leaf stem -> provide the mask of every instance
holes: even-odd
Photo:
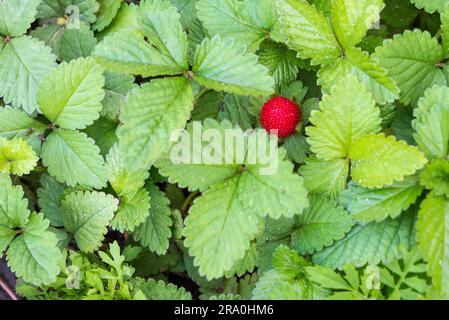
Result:
[[[189,195],[184,202],[182,206],[181,211],[182,213],[186,213],[192,203],[195,198],[199,193],[200,192],[196,191],[189,194]]]
[[[8,284],[4,281],[2,277],[0,275],[0,287],[11,299],[12,300],[19,300],[15,293],[12,291]]]

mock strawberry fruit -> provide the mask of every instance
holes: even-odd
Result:
[[[299,106],[290,100],[284,97],[276,97],[271,99],[263,105],[260,116],[262,127],[269,132],[272,130],[278,130],[278,137],[282,138],[290,135],[294,133],[297,125],[300,122],[301,114]]]

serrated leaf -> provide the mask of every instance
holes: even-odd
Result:
[[[179,288],[173,284],[169,283],[168,284],[161,280],[147,279],[147,280],[140,278],[134,278],[132,282],[136,290],[141,290],[144,294],[148,300],[192,300],[191,294],[181,287]]]
[[[449,90],[447,87],[436,86],[426,91],[424,97],[419,100],[418,107],[414,111],[415,120],[413,120],[412,125],[416,132],[414,136],[420,150],[424,152],[429,159],[440,158],[447,157],[449,146]]]
[[[426,187],[428,189],[433,190],[434,194],[438,196],[445,196],[449,199],[449,161],[441,159],[435,159],[425,167],[421,174],[421,178],[420,182],[422,186]]]
[[[336,0],[332,2],[332,22],[333,30],[341,46],[345,49],[358,44],[366,34],[368,30],[374,23],[379,21],[380,17],[380,13],[384,6],[383,0],[364,0],[360,1],[346,0]]]
[[[280,19],[282,34],[285,34],[289,48],[297,51],[300,58],[305,59],[311,58],[312,65],[325,64],[341,56],[341,49],[335,37],[329,21],[326,17],[313,6],[309,4],[306,0],[282,0],[277,2]]]
[[[104,74],[105,78],[105,98],[102,103],[103,104],[103,108],[100,115],[109,119],[114,120],[118,117],[120,111],[123,105],[125,105],[128,94],[136,85],[134,83],[134,77],[130,75],[123,74],[106,71]]]
[[[237,177],[216,185],[205,192],[201,197],[196,200],[191,208],[187,218],[184,232],[185,236],[185,245],[189,248],[189,252],[195,259],[195,265],[199,267],[199,271],[201,275],[205,275],[208,279],[219,278],[227,271],[231,269],[235,262],[243,258],[258,230],[260,218],[252,212],[248,212],[244,209],[243,205],[236,195],[236,193],[239,188],[239,178]]]
[[[381,221],[388,217],[395,218],[401,214],[405,210],[416,201],[417,197],[422,193],[423,188],[419,186],[416,178],[412,177],[380,189],[367,189],[352,183],[349,186],[349,190],[344,192],[344,196],[349,198],[349,203],[346,205],[348,210],[356,220],[364,222]]]
[[[323,247],[331,245],[334,241],[342,239],[346,233],[350,231],[355,222],[344,209],[338,206],[337,202],[328,199],[320,195],[310,195],[310,207],[301,215],[295,217],[296,222],[299,226],[292,232],[292,244],[296,251],[302,255],[309,254],[322,250]]]
[[[31,114],[35,112],[38,108],[37,97],[38,86],[41,81],[56,65],[56,57],[51,53],[51,49],[36,39],[27,36],[13,39],[3,47],[0,53],[0,95],[6,103],[10,103],[17,108],[21,107],[26,113]]]
[[[68,63],[63,63],[56,69],[45,77],[39,89],[38,100],[44,115],[54,124],[67,129],[83,129],[90,125],[97,119],[102,108],[101,102],[104,98],[105,94],[103,89],[105,81],[103,74],[103,69],[97,65],[93,59],[85,59],[81,58]]]
[[[97,43],[97,41],[94,34],[86,24],[81,23],[79,29],[67,29],[63,30],[58,41],[57,48],[54,48],[54,50],[57,54],[60,60],[63,61],[69,62],[76,59],[84,57],[85,58],[89,57],[93,52]]]
[[[95,145],[93,140],[83,133],[78,132],[65,129],[57,129],[47,137],[47,139],[42,148],[41,156],[44,164],[48,169],[49,174],[55,177],[58,182],[65,183],[69,186],[74,186],[78,184],[86,185],[96,188],[101,188],[106,185],[107,175],[104,165],[104,160],[100,153],[99,148]]]
[[[82,21],[89,23],[92,23],[96,21],[96,13],[99,8],[99,4],[94,0],[42,0],[40,5],[38,8],[39,10],[37,18],[45,19],[47,18],[62,17],[69,16],[71,21],[78,18]]]
[[[183,128],[190,115],[193,105],[193,95],[190,81],[183,78],[176,77],[155,80],[145,84],[141,87],[132,91],[129,96],[126,106],[121,114],[120,118],[123,124],[117,131],[124,162],[126,168],[133,169],[149,168],[152,163],[162,155],[170,146],[170,138],[172,133],[177,129]]]
[[[137,227],[133,233],[133,238],[144,246],[149,248],[149,250],[156,253],[161,256],[167,252],[169,245],[169,240],[172,234],[170,228],[172,226],[171,213],[169,206],[170,202],[163,193],[159,190],[157,186],[151,184],[147,187],[150,199],[150,211],[144,222]]]
[[[9,0],[5,1],[0,1],[0,34],[4,35],[15,36],[19,36],[25,33],[31,24],[34,20],[37,13],[37,7],[41,0]]]
[[[428,263],[428,271],[432,278],[435,287],[447,296],[449,293],[449,244],[448,240],[449,238],[447,234],[449,230],[449,211],[448,200],[444,197],[439,197],[431,193],[421,204],[416,227],[417,231],[417,239],[420,250]]]
[[[97,13],[97,21],[93,24],[93,29],[97,31],[101,31],[105,29],[112,21],[117,13],[122,3],[122,0],[98,0],[99,5],[99,9]]]
[[[237,43],[231,38],[220,39],[220,36],[216,36],[211,39],[205,39],[197,49],[192,70],[195,80],[204,87],[220,91],[244,95],[264,96],[273,93],[274,79],[268,75],[268,71],[265,66],[258,64],[258,58],[255,54],[247,53],[245,47]]]
[[[426,31],[415,30],[413,31],[406,31],[401,35],[396,35],[391,39],[384,42],[383,46],[376,49],[374,56],[387,71],[390,77],[394,79],[401,90],[401,102],[407,105],[415,105],[426,90],[434,85],[446,85],[447,83],[443,71],[436,65],[444,59],[444,55],[441,47],[436,39],[431,37],[430,33]]]
[[[22,188],[19,186],[14,186],[9,176],[0,173],[0,184],[3,188],[0,188],[0,226],[5,227],[9,229],[13,229],[25,226],[29,220],[30,211],[28,209],[28,202],[24,198],[24,194]]]
[[[338,197],[341,192],[346,188],[346,184],[349,172],[349,162],[345,159],[337,159],[328,161],[324,161],[313,158],[305,158],[305,164],[299,168],[299,172],[304,179],[304,185],[309,192],[322,194],[334,199]]]
[[[375,265],[381,262],[388,262],[395,258],[400,258],[402,248],[408,249],[414,243],[414,214],[413,210],[409,210],[396,219],[389,218],[379,223],[374,222],[364,225],[357,225],[342,239],[336,242],[331,246],[326,248],[322,251],[317,253],[313,256],[313,261],[323,266],[341,270],[347,264],[354,264],[354,266],[359,267],[369,264]]]
[[[18,276],[22,278],[26,281],[35,285],[48,285],[54,282],[60,271],[59,263],[61,259],[61,253],[57,245],[58,240],[54,234],[48,230],[49,225],[49,221],[43,218],[43,214],[38,214],[32,213],[29,221],[20,235],[13,240],[9,247],[7,257],[8,264],[11,269]]]
[[[421,9],[425,9],[425,11],[429,13],[433,13],[437,11],[442,12],[443,12],[444,9],[446,4],[447,4],[447,0],[411,0],[411,2],[415,4],[417,8]]]
[[[21,138],[26,141],[31,138],[32,140],[37,134],[41,134],[44,132],[46,125],[32,118],[26,114],[16,109],[7,106],[5,107],[0,107],[0,136],[4,137],[8,139],[17,138]]]
[[[64,224],[66,230],[74,236],[78,247],[83,252],[92,252],[100,246],[105,234],[107,231],[107,227],[112,219],[118,207],[118,201],[113,196],[98,192],[88,192],[76,191],[67,195],[61,202],[61,213]]]
[[[393,135],[387,137],[383,134],[365,134],[356,140],[353,144],[350,151],[349,156],[352,162],[351,175],[354,181],[367,188],[379,188],[391,184],[395,181],[402,181],[405,177],[413,174],[424,166],[428,161],[422,152],[420,152],[415,146],[410,146],[403,141],[397,141]]]
[[[371,94],[367,92],[365,88],[353,75],[332,88],[330,95],[325,95],[320,105],[320,111],[313,111],[310,120],[313,125],[306,128],[306,132],[308,136],[307,142],[311,145],[311,150],[316,154],[318,158],[325,160],[330,160],[347,157],[354,140],[366,133],[376,132],[380,131],[380,112]]]
[[[318,83],[323,86],[325,91],[329,91],[332,86],[340,82],[341,78],[351,74],[356,76],[360,82],[364,84],[368,91],[372,93],[378,104],[383,104],[391,102],[398,98],[399,93],[399,89],[393,79],[389,77],[386,70],[375,60],[359,48],[350,47],[345,50],[345,56],[321,68],[318,72]]]
[[[116,214],[114,218],[111,223],[112,228],[121,232],[128,231],[133,232],[135,228],[143,223],[146,219],[150,213],[150,198],[148,192],[144,189],[140,189],[133,193],[120,198],[120,205]]]
[[[0,138],[0,173],[11,174],[21,176],[30,173],[34,168],[39,160],[35,153],[29,145],[21,138],[15,138],[11,140],[4,138]]]
[[[40,180],[41,187],[37,191],[39,207],[43,211],[45,218],[49,220],[52,226],[57,227],[63,226],[60,207],[62,198],[64,194],[65,186],[57,182],[54,178],[47,174],[43,174]]]
[[[198,17],[202,22],[211,36],[219,35],[223,37],[232,37],[238,42],[247,46],[250,51],[256,51],[263,40],[268,36],[276,22],[277,14],[274,0],[247,0],[243,1],[233,0],[199,0],[196,5]]]

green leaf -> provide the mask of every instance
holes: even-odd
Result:
[[[29,221],[20,235],[14,239],[9,248],[7,256],[8,265],[17,276],[23,278],[25,281],[35,285],[48,285],[54,282],[60,271],[60,267],[61,253],[57,245],[58,240],[54,234],[48,230],[49,225],[49,221],[43,218],[43,214],[37,214],[33,213],[30,217]]]
[[[347,232],[349,232],[354,224],[353,220],[345,210],[339,206],[335,201],[327,199],[323,196],[319,195],[310,195],[310,207],[301,215],[295,217],[296,223],[301,225],[292,232],[292,244],[296,251],[302,255],[314,253],[316,251],[321,251],[323,247],[331,245],[335,240],[339,240],[343,238]]]
[[[360,82],[364,84],[368,91],[372,93],[378,104],[384,104],[392,102],[398,98],[400,92],[394,80],[389,77],[386,70],[374,59],[367,53],[358,48],[350,47],[345,50],[345,56],[321,68],[318,72],[318,83],[323,86],[325,91],[329,91],[332,86],[339,83],[342,77],[352,74],[356,76]]]
[[[313,111],[310,120],[314,126],[305,128],[309,137],[308,142],[311,146],[311,150],[316,154],[318,158],[325,160],[330,160],[347,157],[354,140],[366,133],[376,132],[380,131],[380,112],[371,94],[367,92],[365,88],[354,76],[350,76],[332,88],[330,95],[325,95],[320,105],[320,111]]]
[[[380,19],[380,13],[384,6],[383,0],[364,0],[360,1],[342,0],[336,0],[332,2],[332,22],[333,30],[340,45],[345,49],[358,44],[366,34],[369,28]]]
[[[111,223],[112,228],[121,232],[128,231],[133,232],[137,226],[141,225],[146,219],[150,213],[150,198],[148,192],[144,189],[140,189],[133,193],[120,198],[120,205],[116,214],[114,218]]]
[[[47,174],[43,174],[40,180],[41,187],[37,191],[39,207],[43,212],[46,219],[50,220],[51,225],[55,227],[59,227],[63,226],[60,208],[65,189],[65,186],[57,182],[54,178]]]
[[[412,31],[405,31],[403,35],[396,35],[391,39],[384,42],[383,46],[377,48],[374,57],[379,60],[381,66],[387,69],[389,76],[393,78],[401,90],[401,102],[407,105],[415,105],[426,90],[434,85],[446,85],[447,83],[443,71],[436,65],[444,59],[444,54],[441,47],[436,39],[431,37],[430,33],[417,30]]]
[[[299,168],[299,173],[304,177],[304,185],[309,192],[322,194],[334,199],[338,198],[339,194],[346,188],[346,184],[349,172],[349,162],[345,159],[338,159],[327,161],[319,160],[311,157],[305,159],[305,164]]]
[[[67,129],[83,129],[90,125],[97,119],[102,108],[101,102],[104,98],[105,94],[103,89],[105,81],[103,74],[103,69],[96,64],[94,60],[90,58],[86,59],[81,58],[68,63],[63,63],[56,69],[46,76],[39,88],[38,101],[45,116],[54,124]]]
[[[73,234],[79,249],[83,252],[92,252],[98,248],[101,244],[107,231],[107,227],[112,219],[118,207],[118,201],[113,196],[98,192],[86,192],[76,191],[67,195],[61,202],[61,213],[65,228],[69,233]]]
[[[185,223],[185,245],[189,248],[189,252],[195,259],[195,265],[199,267],[199,271],[201,275],[205,275],[209,279],[218,278],[224,275],[225,272],[230,270],[238,260],[243,258],[247,250],[250,246],[250,241],[253,240],[259,228],[260,218],[256,214],[246,211],[236,194],[241,186],[239,184],[240,178],[236,177],[212,187],[196,200],[191,208]]]
[[[123,105],[125,105],[128,94],[132,89],[136,87],[134,83],[134,77],[130,75],[126,75],[107,71],[104,73],[105,79],[105,98],[102,103],[103,104],[103,108],[101,112],[101,115],[109,119],[114,120],[117,118],[120,111]]]
[[[268,71],[265,66],[258,64],[258,57],[254,54],[246,52],[245,47],[237,43],[231,38],[226,38],[222,40],[220,36],[216,36],[211,39],[205,39],[197,49],[195,56],[195,61],[192,71],[194,75],[194,79],[202,86],[219,91],[223,91],[243,95],[267,96],[273,93],[273,89],[274,83],[273,78],[268,75]]]
[[[89,57],[93,52],[97,43],[97,41],[94,34],[86,24],[81,23],[79,29],[64,29],[60,36],[58,44],[59,47],[55,50],[57,53],[60,60],[63,61],[69,62],[76,59],[84,57],[85,58]]]
[[[153,162],[161,156],[170,146],[170,137],[174,130],[183,128],[190,115],[193,105],[193,96],[191,84],[187,79],[175,77],[155,80],[145,84],[141,87],[132,91],[129,96],[126,106],[123,110],[120,117],[123,124],[117,131],[123,156],[123,161],[126,168],[133,169],[149,168]]]
[[[223,37],[232,37],[238,42],[247,46],[249,50],[254,52],[258,49],[259,45],[269,34],[275,23],[277,18],[275,0],[247,0],[243,1],[233,0],[201,0],[197,2],[197,15],[211,36],[219,35]]]
[[[0,95],[7,104],[11,103],[16,108],[21,107],[26,113],[31,114],[35,112],[38,108],[37,97],[38,86],[41,81],[56,65],[56,57],[51,53],[51,49],[45,46],[42,42],[27,36],[13,39],[3,47],[0,53]]]
[[[148,300],[192,300],[191,294],[181,287],[179,288],[173,284],[169,283],[168,284],[161,280],[157,281],[158,280],[149,279],[135,278],[131,280],[136,291],[137,290],[141,290],[144,294]]]
[[[441,159],[435,159],[429,164],[425,167],[421,174],[420,184],[428,189],[433,190],[434,194],[438,196],[445,196],[449,199],[449,161]]]
[[[24,194],[22,188],[19,186],[14,186],[9,176],[0,173],[0,184],[3,188],[0,188],[0,226],[9,229],[13,229],[25,226],[28,222],[30,213],[28,209],[28,202],[24,198]]]
[[[97,21],[93,24],[93,29],[97,31],[101,31],[105,29],[112,21],[117,13],[122,3],[122,0],[97,0],[100,6],[97,15]]]
[[[432,192],[421,204],[416,227],[417,233],[417,239],[420,250],[428,263],[428,271],[431,276],[436,289],[440,290],[446,297],[449,293],[449,245],[448,241],[449,221],[449,211],[448,200],[444,197],[435,196]]]
[[[447,2],[446,0],[411,0],[411,2],[415,4],[417,8],[421,9],[425,9],[425,11],[429,13],[433,13],[437,11],[442,12],[443,12],[444,9]]]
[[[440,158],[447,157],[449,150],[449,89],[446,87],[436,86],[426,91],[424,97],[419,100],[418,107],[414,111],[415,120],[413,120],[412,125],[416,132],[414,136],[420,150],[424,152],[429,159]]]
[[[133,233],[133,238],[151,251],[161,255],[166,254],[169,246],[169,240],[172,234],[170,228],[172,226],[171,211],[169,207],[170,201],[166,198],[165,194],[161,192],[157,186],[151,184],[147,187],[150,200],[150,210],[144,222],[137,227]]]
[[[351,182],[349,191],[345,191],[344,196],[349,198],[349,203],[346,205],[348,210],[356,220],[364,222],[381,221],[388,217],[394,218],[398,217],[401,213],[414,203],[423,190],[417,183],[417,179],[412,177],[380,189],[366,189]]]
[[[415,146],[410,146],[403,141],[397,141],[393,135],[387,137],[383,134],[365,134],[355,141],[352,146],[349,155],[352,162],[351,175],[354,181],[367,188],[379,188],[391,184],[395,181],[402,181],[405,177],[413,174],[427,163],[426,157]]]
[[[77,184],[87,185],[95,188],[102,188],[106,185],[107,175],[104,165],[104,160],[100,153],[99,148],[95,145],[93,140],[83,133],[64,129],[57,129],[47,137],[47,139],[43,146],[41,156],[44,164],[48,169],[49,174],[55,177],[58,182],[65,183],[69,186],[74,186]]]
[[[5,107],[0,107],[0,136],[4,137],[8,139],[17,138],[21,138],[26,141],[33,137],[37,134],[41,134],[44,132],[46,125],[32,118],[26,114],[16,109],[7,106]]]
[[[15,175],[20,176],[28,174],[33,170],[39,160],[35,153],[25,140],[21,138],[16,138],[9,140],[0,137],[0,172],[2,173]]]
[[[336,242],[331,246],[318,253],[313,256],[313,261],[323,266],[335,269],[342,269],[345,265],[349,263],[359,267],[369,264],[375,265],[381,262],[388,262],[395,258],[399,258],[401,254],[401,248],[408,248],[414,243],[414,210],[409,210],[396,219],[387,218],[386,220],[378,223],[373,222],[365,225],[357,225],[342,239]]]
[[[108,173],[108,178],[111,185],[117,195],[122,196],[131,196],[144,186],[145,182],[149,175],[149,171],[145,170],[129,171],[123,166],[122,155],[117,145],[114,145],[111,149],[109,153],[106,158],[106,166]]]
[[[95,13],[99,10],[99,5],[96,0],[42,0],[39,8],[39,12],[37,18],[44,19],[51,18],[55,18],[69,16],[71,22],[75,22],[75,19],[79,19],[84,22],[91,23],[95,22],[97,18]],[[76,11],[73,10],[76,6]],[[76,15],[77,12],[79,16]]]
[[[0,1],[0,34],[4,35],[8,35],[14,37],[19,36],[25,33],[35,19],[35,15],[37,14],[37,7],[41,0],[8,0],[6,1]]]
[[[304,59],[312,58],[311,62],[313,65],[326,64],[341,56],[341,49],[339,43],[335,37],[329,21],[326,17],[313,6],[308,3],[307,0],[281,0],[277,2],[279,15],[280,15],[281,31],[287,38],[287,45],[292,49],[298,51],[298,57]]]

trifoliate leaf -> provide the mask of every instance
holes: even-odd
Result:
[[[99,154],[100,150],[94,143],[94,141],[85,134],[80,132],[63,129],[57,129],[47,137],[47,139],[43,146],[41,156],[44,164],[48,169],[49,174],[55,177],[58,182],[65,183],[69,186],[74,186],[77,184],[87,185],[95,188],[101,188],[106,185],[107,175],[103,157]]]
[[[102,108],[101,102],[104,98],[105,94],[103,89],[104,83],[103,69],[96,64],[94,60],[90,58],[86,59],[81,58],[68,63],[63,63],[56,69],[45,77],[39,89],[38,101],[45,116],[54,124],[67,129],[83,129],[90,125],[97,119]]]
[[[61,213],[64,224],[66,230],[74,236],[78,247],[83,252],[92,252],[100,246],[104,238],[104,235],[107,231],[107,227],[112,219],[118,207],[118,200],[111,196],[98,192],[86,192],[76,191],[67,195],[61,202]]]
[[[94,0],[42,0],[39,8],[39,12],[37,17],[43,19],[56,17],[57,18],[68,16],[71,22],[76,23],[76,19],[80,19],[80,20],[88,23],[92,23],[96,21],[96,13],[99,8],[99,4]]]
[[[273,93],[274,79],[268,75],[268,70],[262,65],[258,63],[258,57],[254,54],[246,52],[245,47],[237,43],[231,38],[226,38],[222,40],[219,35],[211,39],[205,39],[197,49],[195,56],[195,62],[192,70],[195,80],[204,87],[216,90],[243,95],[267,96]]]
[[[332,22],[333,30],[340,45],[345,49],[358,44],[366,34],[369,28],[371,28],[374,23],[379,21],[380,17],[380,13],[384,6],[383,0],[364,0],[360,1],[342,0],[332,1]]]
[[[208,190],[199,198],[194,203],[186,220],[185,232],[185,245],[189,248],[189,252],[195,259],[195,265],[199,267],[199,271],[201,275],[205,275],[209,279],[218,278],[224,275],[224,273],[232,268],[236,261],[243,258],[247,250],[250,246],[250,241],[253,240],[259,228],[260,218],[255,214],[244,209],[243,205],[236,195],[240,187],[239,183],[240,178],[236,177],[214,186]]]
[[[367,92],[365,88],[354,76],[350,76],[332,88],[330,95],[325,95],[320,105],[321,111],[313,111],[310,121],[315,126],[307,127],[306,131],[309,137],[308,142],[311,146],[311,150],[316,154],[318,158],[325,160],[329,160],[347,157],[350,151],[351,146],[354,140],[366,133],[376,132],[380,131],[380,112],[371,94]]]
[[[120,198],[120,205],[116,214],[114,218],[111,223],[112,228],[121,232],[128,231],[133,232],[135,228],[143,223],[150,213],[150,198],[148,192],[144,189],[140,189],[133,193]]]
[[[56,57],[51,53],[51,49],[45,46],[42,42],[27,36],[13,39],[3,47],[0,53],[0,95],[6,103],[10,103],[17,108],[21,107],[26,113],[31,114],[35,112],[38,108],[37,97],[38,86],[41,81],[56,65]]]
[[[122,159],[122,155],[117,145],[115,145],[110,151],[106,159],[106,166],[108,173],[108,178],[111,185],[116,193],[120,196],[126,195],[131,196],[145,185],[145,181],[149,177],[149,172],[146,170],[128,171],[123,165]]]
[[[183,128],[190,115],[193,105],[193,96],[191,84],[187,79],[177,77],[171,78],[159,79],[145,84],[141,87],[132,91],[129,96],[126,106],[123,110],[120,118],[123,124],[117,131],[120,143],[120,147],[123,151],[123,161],[126,168],[131,169],[149,168],[154,161],[162,155],[170,146],[170,137],[175,130]]]
[[[13,240],[9,247],[7,255],[8,266],[20,277],[26,281],[35,285],[48,284],[53,283],[60,271],[60,267],[61,253],[57,245],[58,240],[54,234],[48,230],[49,225],[49,221],[43,218],[43,214],[38,214],[32,213],[28,224],[23,227],[22,233]]]
[[[243,1],[233,0],[201,0],[197,2],[197,15],[211,36],[219,35],[223,37],[232,37],[238,42],[247,46],[250,51],[256,51],[261,43],[270,33],[277,19],[275,0],[247,0]]]
[[[296,224],[300,226],[294,230],[292,234],[292,244],[296,251],[302,255],[314,253],[316,251],[321,251],[323,247],[331,245],[334,241],[342,239],[346,233],[350,231],[355,222],[344,209],[339,206],[335,201],[327,199],[323,196],[319,195],[310,195],[310,207],[301,215],[295,217]]]
[[[425,167],[421,174],[421,178],[420,182],[422,186],[426,187],[428,189],[433,190],[434,194],[438,196],[442,196],[443,195],[449,198],[449,161],[441,159],[435,159],[429,164]]]
[[[171,232],[170,228],[172,224],[171,215],[171,211],[169,207],[170,202],[158,188],[157,186],[151,184],[147,187],[150,199],[150,211],[144,222],[137,227],[133,233],[133,238],[144,246],[149,248],[153,252],[162,255],[167,252],[169,245],[169,240],[171,236]]]
[[[304,177],[304,185],[309,192],[322,194],[334,199],[338,197],[341,192],[346,188],[346,184],[349,172],[349,162],[345,159],[337,159],[328,161],[324,161],[313,158],[305,158],[305,164],[299,168],[299,173]]]
[[[416,201],[417,197],[422,193],[423,188],[419,186],[416,178],[412,177],[380,189],[366,189],[351,182],[349,191],[345,191],[344,196],[349,198],[349,203],[346,205],[348,210],[356,220],[364,222],[379,221],[383,220],[388,217],[395,218],[398,216],[412,204]]]
[[[393,101],[398,98],[399,93],[399,89],[394,81],[388,75],[386,70],[375,60],[359,48],[350,47],[345,50],[345,56],[321,68],[318,72],[318,83],[323,86],[325,91],[329,91],[332,86],[339,83],[342,77],[352,74],[358,78],[360,82],[364,84],[368,91],[372,93],[378,104],[385,104]]]
[[[93,24],[93,29],[97,31],[101,31],[105,29],[112,21],[117,13],[122,3],[122,0],[98,0],[99,5],[100,5],[99,9],[97,13],[97,21]]]
[[[15,138],[11,140],[4,138],[0,138],[0,173],[11,174],[21,176],[25,174],[29,174],[33,170],[37,163],[38,159],[35,153],[29,145],[21,138]]]
[[[10,0],[6,1],[0,1],[0,34],[4,35],[15,36],[19,36],[25,33],[31,24],[34,20],[37,13],[37,7],[41,0]]]
[[[61,34],[56,51],[58,56],[61,61],[69,62],[76,59],[84,57],[86,58],[90,56],[93,52],[97,43],[97,41],[94,34],[86,24],[81,23],[79,29],[65,29]]]
[[[447,198],[437,196],[432,192],[421,204],[416,227],[417,231],[417,239],[420,250],[428,264],[428,273],[432,276],[433,282],[436,288],[446,295],[449,294],[449,245],[448,241],[449,223],[449,204]]]
[[[407,145],[404,141],[397,141],[393,135],[387,137],[383,134],[365,134],[356,140],[353,144],[350,151],[349,156],[352,162],[351,175],[354,181],[367,188],[379,188],[391,184],[395,181],[402,181],[405,177],[413,174],[427,163],[427,160],[423,153],[419,151],[416,147]]]
[[[446,85],[446,80],[442,70],[436,65],[445,58],[441,47],[436,39],[432,37],[427,31],[413,30],[415,31],[405,31],[403,35],[396,35],[390,40],[385,41],[383,46],[377,48],[374,56],[388,72],[389,76],[393,78],[401,90],[401,102],[407,105],[415,105],[426,90],[434,85]]]
[[[421,9],[425,9],[428,13],[433,13],[437,11],[442,12],[443,12],[444,9],[446,4],[447,4],[447,0],[411,0],[411,2],[415,4],[417,8]]]
[[[414,115],[416,119],[411,123],[416,132],[414,136],[420,150],[424,152],[429,159],[447,157],[449,146],[449,88],[438,86],[426,90],[424,97],[419,100],[418,107],[414,111]]]
[[[114,120],[117,118],[120,111],[123,105],[125,105],[127,96],[130,91],[136,86],[134,83],[134,77],[130,75],[126,75],[107,71],[104,73],[105,79],[105,98],[102,103],[103,104],[103,108],[101,112],[101,115],[109,119]]]
[[[28,222],[30,213],[27,207],[28,207],[27,200],[23,199],[24,195],[22,188],[19,186],[14,186],[9,176],[0,173],[0,184],[3,188],[0,188],[0,225],[4,228],[13,229],[25,226]]]
[[[407,249],[414,243],[414,210],[409,210],[396,219],[389,218],[379,223],[374,222],[364,225],[357,225],[342,239],[336,242],[331,246],[326,248],[322,251],[317,253],[313,256],[313,261],[323,266],[335,269],[342,269],[345,265],[349,263],[359,267],[369,264],[377,265],[380,262],[388,262],[395,258],[400,258],[402,247]]]
[[[277,2],[282,32],[287,38],[287,45],[292,49],[298,51],[298,57],[305,59],[311,58],[312,65],[326,64],[341,56],[341,49],[335,37],[329,21],[326,17],[313,6],[308,3],[307,0],[282,0]]]
[[[192,300],[191,294],[181,287],[179,288],[174,285],[170,283],[168,284],[161,280],[157,281],[158,280],[148,279],[136,278],[132,280],[134,290],[140,290],[144,293],[145,297],[149,300]]]
[[[40,180],[41,186],[37,191],[39,206],[43,212],[46,219],[50,220],[51,225],[55,227],[59,227],[63,226],[60,207],[62,198],[64,194],[65,186],[57,182],[54,178],[47,174],[43,174]]]

